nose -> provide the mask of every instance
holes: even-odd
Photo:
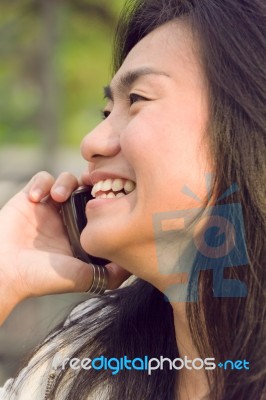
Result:
[[[94,159],[101,156],[104,157],[113,157],[121,151],[119,134],[114,132],[115,131],[111,123],[107,118],[106,120],[102,121],[98,126],[84,137],[81,143],[81,153],[84,159],[90,162],[96,161]]]

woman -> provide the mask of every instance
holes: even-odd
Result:
[[[92,192],[96,198],[86,206],[87,224],[81,235],[81,245],[87,253],[110,260],[108,292],[85,302],[73,311],[70,317],[50,335],[15,381],[9,380],[2,391],[2,399],[148,399],[190,400],[201,399],[264,399],[266,395],[265,364],[265,273],[262,266],[265,256],[265,38],[266,6],[264,0],[212,0],[144,0],[128,2],[118,28],[115,56],[115,74],[109,87],[105,89],[107,102],[102,123],[83,139],[81,148],[83,157],[89,162],[89,167],[80,180],[66,173],[56,180],[47,173],[37,174],[21,193],[17,194],[1,211],[1,280],[2,321],[16,304],[26,297],[65,292],[86,291],[91,285],[93,271],[89,265],[73,257],[58,208],[79,185],[93,186]],[[134,368],[124,367],[114,373],[110,369],[83,368],[66,362],[66,358],[79,360],[101,357],[119,359],[125,356],[129,359],[139,358]],[[161,369],[155,360],[150,371],[140,371],[144,357],[176,359],[175,368],[166,360]],[[115,198],[108,194],[124,187],[127,181],[129,194]],[[137,277],[131,284],[118,288],[130,274]]]

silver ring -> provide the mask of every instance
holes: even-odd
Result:
[[[91,263],[90,264],[93,269],[93,279],[92,283],[90,287],[86,292],[88,293],[97,294],[103,294],[105,291],[108,285],[108,280],[109,276],[107,268],[104,266],[95,265]]]

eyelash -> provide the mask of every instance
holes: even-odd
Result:
[[[103,121],[104,120],[108,118],[108,117],[111,113],[111,112],[106,110],[102,110],[101,113]]]
[[[129,101],[130,105],[132,105],[138,100],[147,100],[146,98],[138,94],[134,93],[130,93],[129,96]]]
[[[148,99],[138,94],[134,93],[130,93],[128,97],[128,101],[131,107],[136,101],[140,100],[139,101],[145,100],[147,101]],[[102,118],[104,119],[108,118],[108,117],[111,113],[111,111],[105,110],[104,110],[100,113],[102,113]]]

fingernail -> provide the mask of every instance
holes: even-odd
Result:
[[[30,193],[30,197],[35,201],[41,200],[40,199],[42,195],[42,190],[38,188],[33,189]]]
[[[53,192],[63,197],[66,197],[67,195],[67,193],[66,188],[62,186],[59,186],[55,188],[54,187]]]

